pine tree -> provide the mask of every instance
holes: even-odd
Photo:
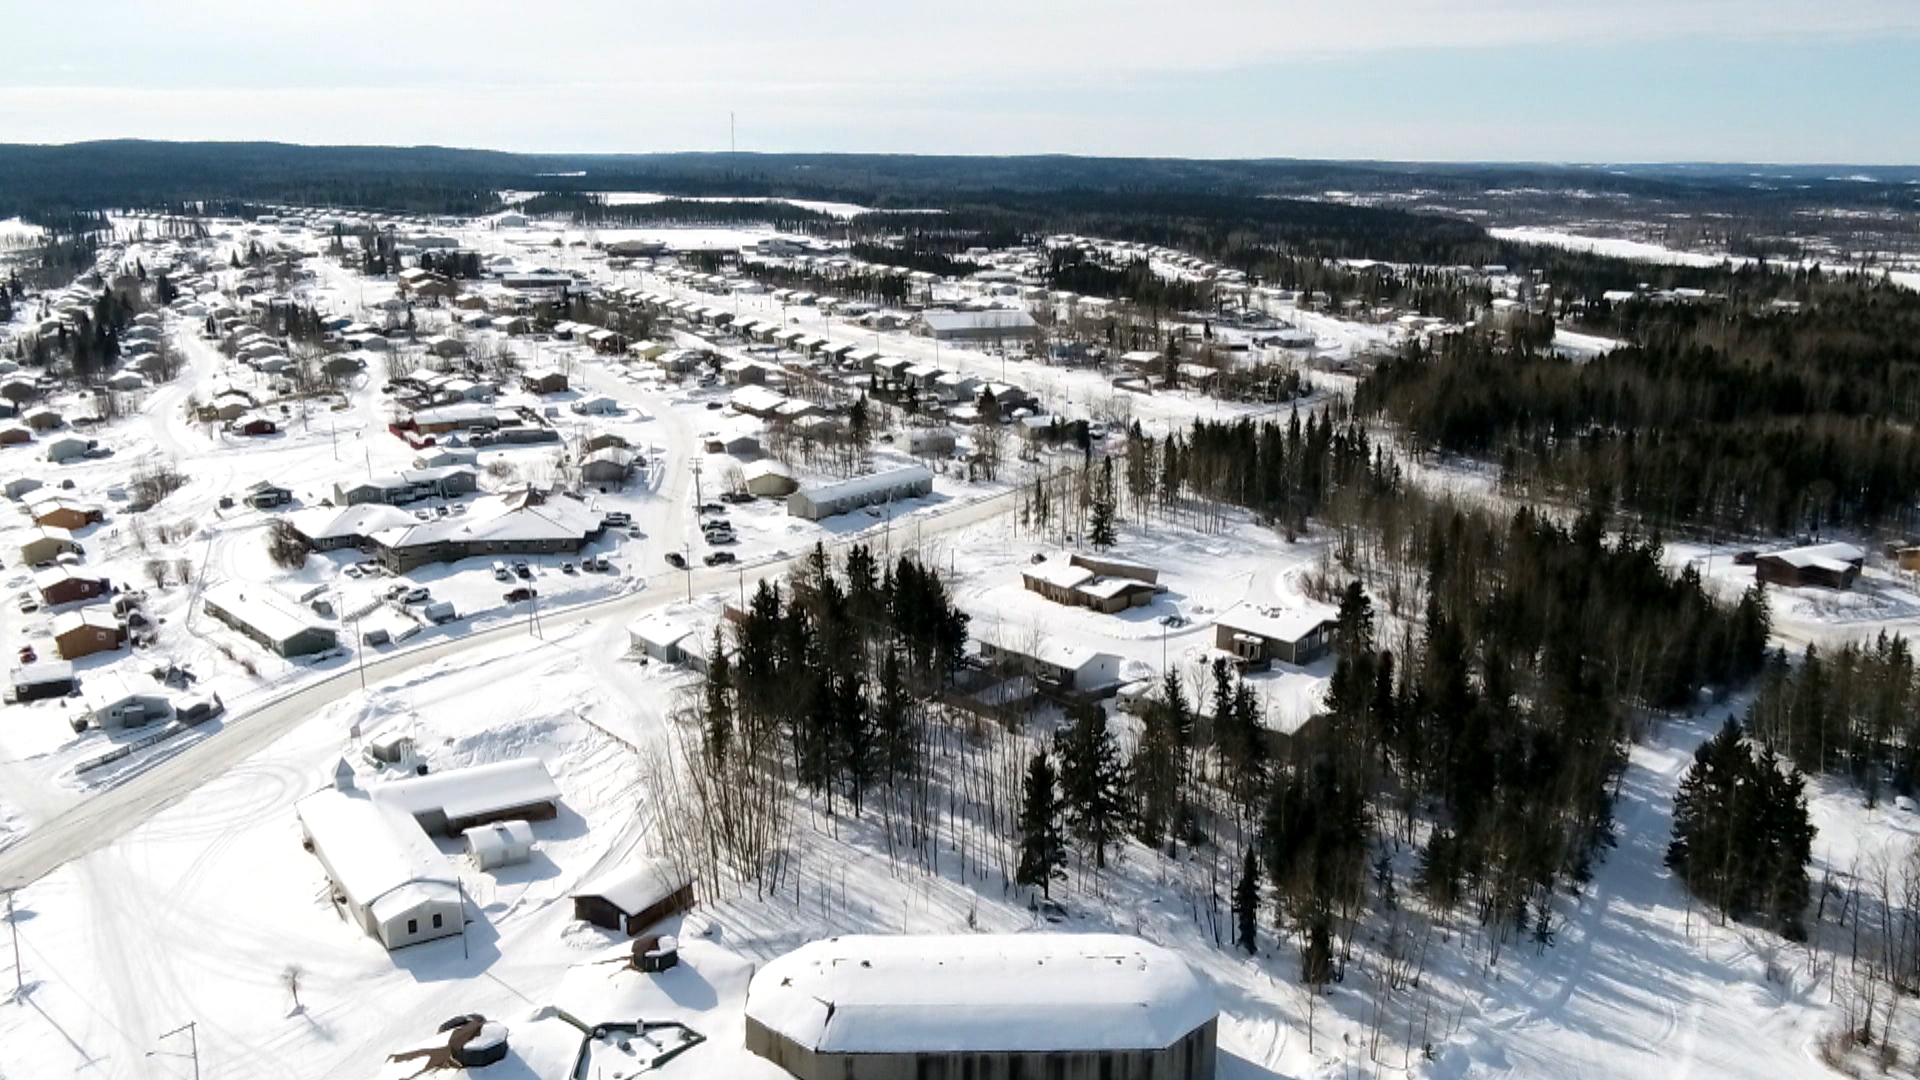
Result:
[[[1042,750],[1031,757],[1025,779],[1019,822],[1019,859],[1016,874],[1017,885],[1041,888],[1043,896],[1049,896],[1052,882],[1064,879],[1067,857],[1066,842],[1061,830],[1059,801],[1056,790],[1056,775],[1048,755]]]
[[[1115,525],[1115,508],[1112,458],[1103,458],[1102,471],[1091,507],[1091,523],[1089,529],[1089,540],[1096,549],[1105,550],[1117,544]]]
[[[706,748],[715,763],[725,762],[731,744],[733,732],[733,713],[730,663],[719,626],[716,625],[710,648],[710,658],[706,677],[703,720]]]
[[[1236,923],[1236,944],[1250,954],[1257,954],[1257,931],[1259,907],[1259,865],[1255,849],[1250,845],[1244,853],[1241,874],[1234,887],[1232,904]]]
[[[1164,842],[1170,843],[1179,836],[1181,810],[1178,726],[1188,711],[1176,674],[1168,672],[1163,697],[1151,703],[1145,711],[1140,738],[1127,770],[1134,797],[1134,831],[1144,845],[1157,848]]]
[[[1127,818],[1125,799],[1125,773],[1121,763],[1118,748],[1106,721],[1105,712],[1097,705],[1074,706],[1070,725],[1060,738],[1061,782],[1067,819],[1076,838],[1094,854],[1096,868],[1105,868],[1107,851],[1117,843]]]
[[[1779,932],[1793,940],[1804,940],[1803,916],[1811,894],[1807,873],[1815,831],[1807,811],[1803,778],[1797,770],[1784,770],[1770,748],[1755,754],[1730,717],[1719,733],[1696,750],[1695,761],[1681,781],[1674,800],[1672,835],[1665,861],[1692,893],[1737,921],[1761,915]]]

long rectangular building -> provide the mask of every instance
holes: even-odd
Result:
[[[368,538],[383,566],[399,573],[433,562],[450,562],[471,557],[576,553],[604,532],[604,517],[580,502],[566,498],[548,499],[532,491],[478,500],[467,514],[373,533]]]
[[[271,651],[288,658],[325,651],[338,645],[334,629],[316,623],[309,615],[265,586],[229,581],[205,589],[201,600],[206,613]]]
[[[1216,1064],[1217,1003],[1180,955],[1136,937],[1110,934],[1028,933],[937,936],[844,936],[813,942],[765,964],[750,981],[745,1008],[746,1047],[803,1080],[911,1080],[915,1077],[1057,1077],[1063,1080],[1212,1080]]]
[[[804,486],[787,497],[787,509],[790,515],[810,520],[818,520],[870,506],[924,496],[932,492],[933,474],[923,466],[914,465],[839,481]]]

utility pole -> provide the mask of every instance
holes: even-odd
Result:
[[[184,1033],[188,1035],[190,1042],[190,1049],[189,1056],[192,1060],[194,1080],[199,1080],[200,1072],[197,1051],[197,1044],[196,1021],[190,1021],[185,1024],[170,1031],[161,1034],[156,1038],[163,1039]],[[152,1057],[163,1052],[157,1051],[148,1051],[145,1056]],[[182,1056],[175,1053],[173,1056]]]
[[[16,977],[16,1000],[24,1000],[24,977],[18,938],[14,901],[14,890],[10,888],[7,892],[7,919],[10,931]]]

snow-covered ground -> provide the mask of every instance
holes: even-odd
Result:
[[[673,811],[646,782],[671,757],[673,713],[698,684],[686,671],[633,659],[620,606],[642,601],[705,628],[749,586],[749,573],[689,575],[656,572],[666,551],[694,551],[693,463],[709,485],[730,463],[698,444],[751,426],[709,405],[725,392],[683,389],[548,342],[537,359],[570,365],[577,391],[614,395],[625,410],[593,424],[647,448],[647,478],[593,498],[633,512],[642,535],[607,540],[619,573],[572,576],[539,559],[538,586],[572,614],[522,636],[483,559],[406,575],[459,607],[470,630],[507,626],[501,638],[340,695],[242,763],[153,814],[145,823],[18,891],[23,997],[0,1007],[0,1078],[185,1076],[166,1031],[195,1022],[203,1077],[361,1078],[405,1075],[386,1055],[428,1044],[442,1019],[476,1011],[508,1023],[515,1051],[482,1075],[551,1080],[570,1067],[579,1032],[531,1012],[555,1004],[588,1021],[680,1019],[709,1038],[665,1070],[683,1077],[778,1076],[742,1050],[740,1007],[752,966],[812,938],[847,932],[1126,931],[1178,948],[1220,1000],[1224,1080],[1385,1077],[1826,1077],[1814,1045],[1838,1020],[1822,975],[1831,952],[1807,953],[1693,910],[1662,864],[1674,784],[1721,714],[1668,721],[1632,752],[1616,808],[1620,840],[1581,899],[1562,898],[1555,946],[1509,943],[1494,961],[1486,931],[1464,915],[1355,943],[1369,957],[1425,944],[1418,984],[1386,988],[1366,962],[1316,1003],[1297,989],[1298,951],[1273,939],[1252,959],[1228,946],[1227,887],[1209,853],[1171,857],[1129,844],[1109,873],[1078,866],[1053,922],[1007,886],[1004,832],[985,819],[999,777],[1017,776],[1032,737],[940,739],[938,774],[970,781],[952,802],[931,859],[895,850],[875,809],[855,818],[810,803],[795,813],[790,874],[771,892],[728,886],[676,926],[685,941],[682,974],[654,980],[610,964],[620,941],[571,920],[570,888],[658,841],[657,815]],[[149,541],[192,559],[194,584],[147,588],[161,641],[136,657],[90,658],[82,667],[189,664],[237,710],[351,665],[342,657],[316,671],[276,661],[193,613],[197,585],[237,578],[295,594],[321,586],[351,609],[389,579],[348,578],[342,555],[315,556],[298,572],[272,567],[261,540],[266,514],[218,507],[218,497],[270,477],[311,506],[333,480],[405,466],[413,453],[387,433],[377,368],[346,392],[344,406],[289,414],[279,437],[241,441],[187,421],[183,405],[234,374],[223,357],[180,327],[190,369],[101,433],[115,458],[55,469],[17,447],[0,451],[0,467],[74,480],[74,496],[108,507],[110,520],[87,533],[87,565],[139,584],[148,558],[110,493],[132,460],[173,459],[190,480],[142,519]],[[1002,517],[1022,476],[1015,467],[994,486],[941,477],[931,498],[817,525],[793,520],[769,502],[731,508],[743,561],[755,565],[860,531],[948,568],[976,638],[1017,643],[1036,634],[1121,655],[1132,674],[1193,667],[1218,615],[1237,603],[1300,606],[1327,544],[1292,544],[1241,520],[1218,531],[1122,521],[1117,554],[1160,567],[1167,590],[1149,606],[1110,616],[1060,607],[1020,587],[1019,568],[1063,541],[1017,533]],[[405,731],[436,769],[536,755],[554,772],[566,809],[535,826],[535,862],[487,874],[456,863],[477,918],[466,935],[390,953],[334,914],[319,861],[302,849],[293,803],[326,785],[359,738]],[[0,712],[0,843],[89,797],[65,772],[108,738],[71,735],[58,702]],[[1062,411],[1101,416],[1122,410],[1102,377],[855,327],[807,307],[782,310],[760,295],[729,301],[842,340],[1026,385]],[[1920,595],[1902,575],[1874,568],[1854,593],[1771,590],[1782,638],[1864,635],[1920,620]],[[1816,880],[1915,841],[1920,819],[1891,805],[1868,811],[1844,786],[1815,783]],[[616,278],[577,250],[545,242],[584,233],[545,228],[462,233],[481,249]],[[1125,399],[1124,413],[1158,428],[1256,411],[1177,393]],[[392,291],[321,263],[307,295],[330,311],[356,312]],[[1277,667],[1260,684],[1271,708],[1293,716],[1323,694],[1326,670]],[[1349,355],[1379,343],[1387,329],[1299,311],[1289,317]],[[1724,550],[1669,546],[1672,561],[1697,560],[1714,588],[1731,597],[1752,579]],[[1427,463],[1416,478],[1494,502],[1502,496],[1485,470]],[[7,647],[43,632],[45,614],[23,621],[10,602],[0,608]],[[738,244],[755,230],[664,230],[689,243]],[[526,476],[545,468],[546,450],[496,452]],[[630,271],[624,281],[673,292],[664,278]],[[156,525],[179,522],[184,541],[153,540]],[[407,647],[460,632],[429,629]],[[8,597],[24,584],[9,558]],[[284,977],[301,971],[298,1008]],[[20,539],[9,519],[0,551]],[[190,738],[220,738],[219,721]]]
[[[1833,590],[1815,587],[1789,588],[1770,585],[1767,590],[1774,638],[1796,650],[1810,643],[1825,648],[1843,643],[1867,641],[1883,633],[1920,637],[1920,583],[1912,572],[1903,571],[1881,559],[1872,557],[1851,590]],[[1755,583],[1754,567],[1734,562],[1736,553],[1756,550],[1752,543],[1705,544],[1668,542],[1664,556],[1670,566],[1691,565],[1700,571],[1708,589],[1725,600],[1735,600]]]
[[[1554,229],[1530,227],[1494,227],[1487,230],[1490,235],[1501,240],[1551,247],[1633,261],[1680,266],[1707,267],[1719,266],[1728,261],[1728,257],[1706,253],[1682,251],[1647,242],[1618,238],[1576,234]]]

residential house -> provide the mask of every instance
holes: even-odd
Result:
[[[51,632],[59,657],[70,661],[92,654],[119,649],[127,642],[126,628],[103,606],[89,606],[62,612],[54,617]]]
[[[1243,603],[1218,616],[1215,626],[1215,647],[1231,654],[1248,667],[1263,668],[1275,661],[1304,666],[1324,655],[1330,648],[1337,621],[1332,611],[1317,605],[1293,609],[1257,606]]]
[[[1754,559],[1756,580],[1773,585],[1787,587],[1813,586],[1836,590],[1850,589],[1862,570],[1865,553],[1849,543],[1824,543],[1764,553]]]

